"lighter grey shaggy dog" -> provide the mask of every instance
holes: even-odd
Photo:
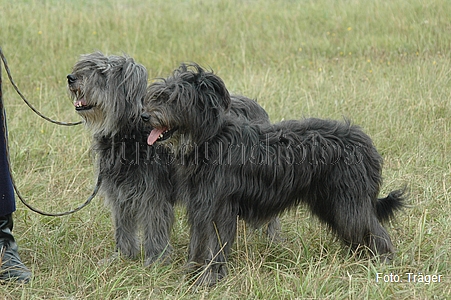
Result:
[[[69,90],[77,113],[83,118],[86,126],[93,134],[92,148],[96,156],[97,169],[103,181],[101,187],[107,203],[111,208],[115,227],[115,238],[117,250],[123,255],[129,258],[136,258],[140,251],[138,234],[141,229],[143,236],[143,246],[146,259],[144,264],[148,265],[159,259],[166,260],[172,249],[169,242],[171,228],[174,221],[173,207],[176,202],[174,196],[177,185],[173,170],[174,159],[165,147],[147,145],[146,139],[151,129],[145,131],[141,117],[142,101],[146,93],[147,72],[144,66],[136,63],[132,58],[125,56],[106,56],[99,52],[83,55],[74,66],[72,73],[67,76]],[[232,105],[230,113],[256,122],[269,123],[268,114],[254,101],[242,96],[231,96]],[[280,227],[278,218],[274,218],[268,223],[267,232],[270,239],[277,240]]]
[[[117,250],[125,257],[136,258],[140,252],[139,232],[142,231],[142,242],[146,259],[144,264],[148,265],[160,258],[166,258],[172,249],[169,243],[170,232],[174,219],[173,206],[175,202],[173,195],[174,183],[171,174],[170,154],[161,148],[147,146],[140,118],[142,100],[145,95],[148,77],[146,68],[127,56],[106,56],[99,52],[90,54],[83,55],[74,66],[71,74],[67,76],[69,90],[74,102],[75,110],[83,119],[87,128],[93,133],[92,149],[96,156],[96,163],[99,174],[102,178],[101,191],[105,197],[106,203],[111,207],[115,228],[115,238]]]

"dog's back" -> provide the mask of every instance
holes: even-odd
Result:
[[[358,126],[354,125],[348,120],[341,121],[315,118],[309,118],[301,120],[290,120],[277,123],[267,132],[261,133],[268,136],[274,134],[280,136],[279,142],[290,143],[291,148],[296,147],[301,151],[305,151],[308,156],[312,159],[305,161],[312,165],[328,165],[332,166],[338,164],[341,160],[345,165],[361,164],[359,163],[367,164],[375,174],[369,176],[379,177],[382,170],[383,159],[377,151],[370,137]]]
[[[237,118],[243,118],[247,121],[251,121],[254,123],[258,123],[269,124],[269,117],[266,111],[254,100],[248,98],[241,95],[231,95],[231,99],[232,103],[229,113],[232,117]]]
[[[391,215],[393,211],[400,207],[400,196],[377,200],[382,182],[381,176],[383,160],[377,151],[370,137],[362,131],[360,127],[352,124],[348,121],[327,120],[314,118],[284,121],[272,125],[244,120],[231,116],[228,120],[228,124],[219,135],[218,143],[224,143],[228,145],[221,160],[224,164],[224,175],[241,177],[241,179],[230,179],[236,182],[244,182],[252,179],[253,184],[245,191],[239,191],[240,196],[235,197],[241,204],[241,216],[255,216],[255,220],[248,219],[252,223],[260,223],[258,215],[267,217],[275,212],[280,212],[302,202],[306,203],[322,220],[331,223],[335,222],[328,212],[331,208],[330,198],[334,194],[348,194],[360,199],[348,199],[344,201],[366,201],[377,210],[382,211],[377,217],[382,221],[387,219],[386,215]],[[258,210],[253,210],[250,203],[258,203]],[[215,148],[215,139],[210,141],[209,147]],[[352,193],[345,192],[350,189]]]

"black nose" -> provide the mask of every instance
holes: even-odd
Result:
[[[67,76],[68,84],[71,84],[75,82],[76,81],[76,77],[74,75],[70,74],[68,75]]]
[[[147,113],[142,113],[141,117],[144,122],[149,122],[150,118],[150,115]]]

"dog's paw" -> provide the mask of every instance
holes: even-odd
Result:
[[[193,284],[199,286],[205,286],[210,287],[215,285],[224,278],[225,278],[227,274],[227,270],[225,264],[216,264],[214,265],[210,265],[191,271]],[[193,270],[192,266],[186,266],[190,269]]]
[[[209,269],[207,269],[200,273],[199,275],[195,280],[195,284],[199,286],[208,286],[208,287],[216,285],[219,281],[225,277],[225,275],[218,272],[213,271]]]
[[[155,264],[164,265],[169,265],[172,261],[169,255],[159,255],[161,256],[157,256],[147,257],[144,262],[144,266],[147,267]]]

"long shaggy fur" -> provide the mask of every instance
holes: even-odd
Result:
[[[169,236],[174,217],[173,208],[175,202],[174,193],[174,184],[171,168],[171,158],[167,151],[161,147],[148,146],[146,142],[147,132],[143,131],[143,123],[141,118],[142,102],[147,86],[147,70],[128,56],[106,56],[98,52],[82,56],[75,65],[71,74],[67,76],[69,90],[72,96],[77,113],[83,118],[87,128],[92,132],[92,148],[96,156],[96,163],[99,174],[103,179],[101,188],[107,204],[111,207],[115,228],[115,238],[117,249],[125,257],[136,258],[140,251],[139,234],[142,230],[142,243],[146,258],[145,264],[149,264],[160,258],[165,258],[170,252]]]
[[[73,68],[73,72],[67,76],[69,90],[77,112],[84,120],[93,137],[92,148],[96,156],[96,163],[99,174],[103,180],[101,188],[107,203],[111,208],[115,227],[115,237],[117,250],[126,257],[135,258],[140,250],[139,232],[142,231],[142,242],[146,258],[145,265],[150,264],[159,258],[166,259],[171,251],[169,240],[174,217],[173,207],[176,201],[174,192],[177,188],[172,164],[174,159],[165,146],[148,146],[146,142],[149,131],[144,126],[141,116],[143,98],[146,92],[147,74],[145,67],[134,62],[132,58],[125,56],[106,56],[98,52],[83,55]],[[251,99],[238,95],[232,97],[232,107],[228,114],[259,122],[269,124],[269,118],[264,109]],[[279,223],[278,218],[272,218],[268,224],[268,236],[272,239],[278,239]]]
[[[403,191],[395,191],[383,199],[378,199],[381,183],[382,160],[369,137],[358,127],[348,122],[312,118],[300,120],[291,120],[272,124],[252,121],[235,114],[230,114],[231,98],[222,80],[211,72],[206,71],[196,64],[183,65],[168,78],[149,85],[145,99],[143,117],[153,129],[147,143],[154,145],[163,145],[175,151],[177,175],[181,179],[177,194],[186,204],[191,227],[189,254],[189,265],[200,272],[199,283],[214,284],[226,275],[225,261],[234,240],[238,216],[256,227],[287,210],[303,203],[344,242],[354,248],[362,244],[375,253],[390,258],[394,250],[390,237],[380,222],[388,219],[403,203]]]

